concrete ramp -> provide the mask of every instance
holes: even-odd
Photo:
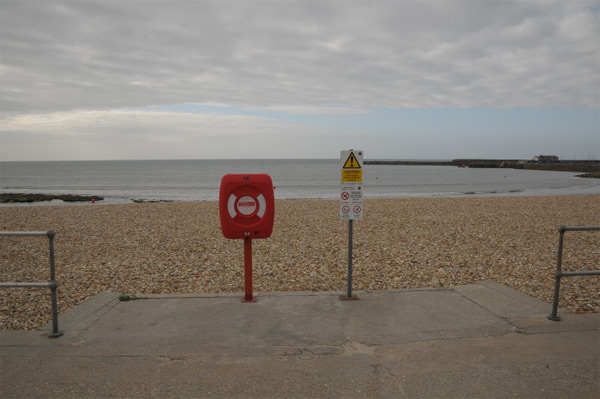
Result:
[[[599,396],[600,342],[598,314],[576,315],[561,312],[562,322],[546,320],[550,305],[499,284],[490,281],[451,289],[359,292],[359,301],[340,301],[337,293],[262,293],[256,303],[240,303],[241,295],[189,296],[157,296],[122,302],[118,294],[102,293],[60,318],[60,328],[66,333],[61,338],[49,339],[46,332],[0,332],[0,397],[126,397],[307,398],[424,398],[451,397],[594,398]]]

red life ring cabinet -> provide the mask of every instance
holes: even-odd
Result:
[[[241,302],[257,302],[252,293],[252,238],[267,238],[272,234],[274,219],[274,197],[273,184],[270,176],[263,174],[229,174],[222,177],[219,198],[219,210],[222,232],[226,238],[235,239],[244,239],[244,260],[245,294]]]
[[[263,174],[228,174],[221,179],[219,211],[222,231],[225,238],[238,239],[249,237],[254,238],[268,238],[272,232],[274,220],[274,199],[273,184],[269,175]]]

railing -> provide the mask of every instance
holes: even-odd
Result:
[[[561,321],[560,317],[557,316],[560,285],[560,280],[562,277],[579,276],[600,275],[600,271],[586,271],[564,272],[562,270],[562,261],[563,245],[564,233],[567,231],[591,231],[600,230],[600,226],[589,226],[575,227],[559,226],[559,241],[557,267],[555,274],[555,286],[552,313],[547,318],[553,321]]]
[[[63,332],[59,331],[58,326],[57,292],[58,284],[55,273],[54,246],[53,241],[55,234],[52,230],[49,231],[17,232],[5,231],[0,231],[0,236],[10,236],[27,237],[46,236],[49,242],[50,282],[0,282],[0,288],[7,288],[11,287],[24,288],[50,287],[51,291],[52,321],[52,331],[49,336],[53,338],[59,337],[63,335]]]

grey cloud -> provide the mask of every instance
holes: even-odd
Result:
[[[239,157],[243,158],[264,156],[301,158],[305,147],[318,141],[320,145],[309,152],[316,157],[325,157],[338,151],[337,147],[341,139],[337,133],[324,128],[305,128],[262,117],[242,115],[197,114],[174,112],[152,112],[131,110],[127,111],[90,111],[68,112],[39,115],[31,114],[22,114],[6,118],[0,129],[2,141],[0,148],[0,157],[3,161],[47,159],[103,159],[224,158]]]
[[[411,107],[564,107],[589,108],[598,107],[599,60],[598,16],[587,4],[558,1],[486,1],[412,2],[306,1],[294,2],[246,1],[233,2],[199,1],[120,2],[104,1],[32,2],[4,0],[0,16],[2,112],[46,112],[79,109],[106,109],[192,102],[249,106],[320,105]]]

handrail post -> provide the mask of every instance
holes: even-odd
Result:
[[[562,319],[558,316],[557,316],[559,296],[560,284],[562,268],[562,256],[563,248],[564,234],[566,230],[565,226],[559,226],[559,241],[558,252],[557,267],[555,273],[555,285],[553,303],[552,313],[548,317],[549,320],[555,321],[559,321]]]
[[[58,301],[57,292],[58,284],[56,280],[55,268],[55,264],[54,247],[53,242],[55,235],[55,231],[51,230],[47,232],[47,236],[49,241],[50,272],[51,303],[52,309],[52,332],[49,337],[56,338],[62,336],[63,332],[58,330],[58,307],[57,303]]]
[[[0,236],[31,237],[47,236],[49,244],[50,281],[49,283],[41,282],[0,282],[0,288],[18,287],[25,288],[50,287],[51,291],[52,330],[49,336],[51,338],[61,337],[64,333],[58,329],[58,297],[57,293],[58,283],[56,279],[54,245],[54,238],[56,234],[52,229],[47,231],[25,231],[21,232],[17,231],[0,231]]]
[[[557,265],[555,276],[555,284],[552,313],[548,317],[549,320],[556,321],[560,321],[561,319],[557,314],[558,310],[558,306],[560,286],[560,281],[562,277],[579,276],[600,276],[600,271],[586,271],[564,272],[562,270],[562,261],[563,249],[564,233],[567,231],[596,231],[600,230],[600,226],[577,226],[573,227],[563,226],[559,226],[559,241]]]

